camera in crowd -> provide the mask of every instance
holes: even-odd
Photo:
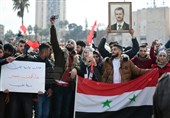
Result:
[[[53,20],[55,20],[59,18],[59,15],[52,15],[51,18]]]

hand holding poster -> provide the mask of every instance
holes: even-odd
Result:
[[[3,91],[7,89],[11,92],[16,92],[33,93],[38,93],[38,91],[40,91],[44,92],[45,90],[45,65],[44,63],[34,62],[28,62],[18,61],[14,61],[14,62],[4,65],[1,68],[0,91]]]

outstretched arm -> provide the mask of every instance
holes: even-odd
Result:
[[[133,29],[129,30],[129,31],[132,37],[132,49],[129,50],[125,52],[124,53],[128,55],[130,59],[134,57],[137,53],[139,50],[139,44],[137,40],[134,36],[134,30]]]
[[[55,55],[57,53],[62,50],[61,49],[61,47],[60,49],[58,41],[56,31],[54,24],[56,22],[52,19],[50,19],[51,23],[50,34],[51,38],[50,36],[50,41]]]
[[[143,69],[139,68],[135,65],[134,65],[132,61],[130,61],[130,65],[132,73],[136,76],[140,76],[144,74],[150,70],[148,69]]]
[[[6,57],[8,58],[0,59],[0,66],[5,65],[5,64],[13,62],[16,58],[14,57]]]
[[[105,33],[105,35],[101,40],[98,46],[98,49],[103,58],[111,56],[110,55],[109,50],[108,52],[105,48],[106,39],[108,38],[108,34],[109,30],[108,27]]]
[[[152,43],[152,45],[150,51],[150,57],[152,61],[153,64],[157,63],[156,62],[156,57],[154,48],[156,44],[157,46],[157,40],[154,40]]]
[[[62,54],[63,52],[60,47],[59,44],[57,37],[56,30],[54,24],[55,23],[54,19],[51,18],[50,20],[51,22],[50,35],[50,37],[51,35],[50,40],[54,54],[55,61],[55,65],[61,65],[59,58]]]

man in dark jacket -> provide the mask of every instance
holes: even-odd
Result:
[[[72,110],[72,113],[74,108],[71,107],[71,104],[73,100],[73,95],[74,89],[72,89],[72,83],[75,78],[77,74],[77,69],[79,69],[79,55],[76,54],[76,42],[70,38],[66,43],[65,49],[61,49],[59,46],[58,39],[57,40],[56,30],[54,24],[55,22],[53,16],[50,21],[51,21],[51,27],[50,31],[51,37],[51,44],[53,49],[55,61],[55,67],[57,67],[59,72],[58,74],[59,76],[55,78],[54,92],[53,94],[55,97],[55,106],[56,108],[54,113],[54,117],[57,118],[70,118],[74,117],[72,115],[71,117],[70,110]]]
[[[39,55],[37,56],[35,60],[36,62],[40,62],[45,63],[46,66],[45,71],[46,69],[45,80],[45,91],[46,89],[45,93],[39,94],[38,97],[38,102],[36,103],[35,114],[35,118],[47,118],[49,117],[50,105],[50,99],[52,95],[52,85],[53,81],[51,77],[50,79],[50,73],[54,72],[53,71],[52,65],[48,58],[50,54],[50,46],[48,44],[42,43],[39,47]]]
[[[139,45],[137,40],[134,36],[134,31],[133,30],[129,30],[132,37],[132,46],[133,44],[132,49],[128,50],[124,52],[123,53],[129,56],[130,59],[134,57],[137,53],[139,49]],[[106,40],[108,36],[109,29],[107,29],[106,34],[102,39],[99,44],[98,49],[103,58],[107,57],[111,57],[111,53],[105,49],[105,46]],[[113,43],[111,42],[109,46],[110,48],[111,49],[115,43],[114,41]]]
[[[30,93],[21,93],[11,92],[10,95],[11,99],[10,104],[10,118],[32,118],[32,113],[33,101],[32,101],[34,94]],[[28,55],[24,54],[24,48],[26,43],[25,40],[20,40],[17,46],[17,51],[16,55],[17,59],[15,60],[20,61],[34,61],[34,58]]]

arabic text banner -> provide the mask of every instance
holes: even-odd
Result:
[[[31,93],[38,93],[38,91],[44,92],[45,90],[45,63],[34,62],[18,61],[14,61],[14,62],[1,66],[1,70],[0,87],[0,91],[3,91],[7,89],[11,92]]]

